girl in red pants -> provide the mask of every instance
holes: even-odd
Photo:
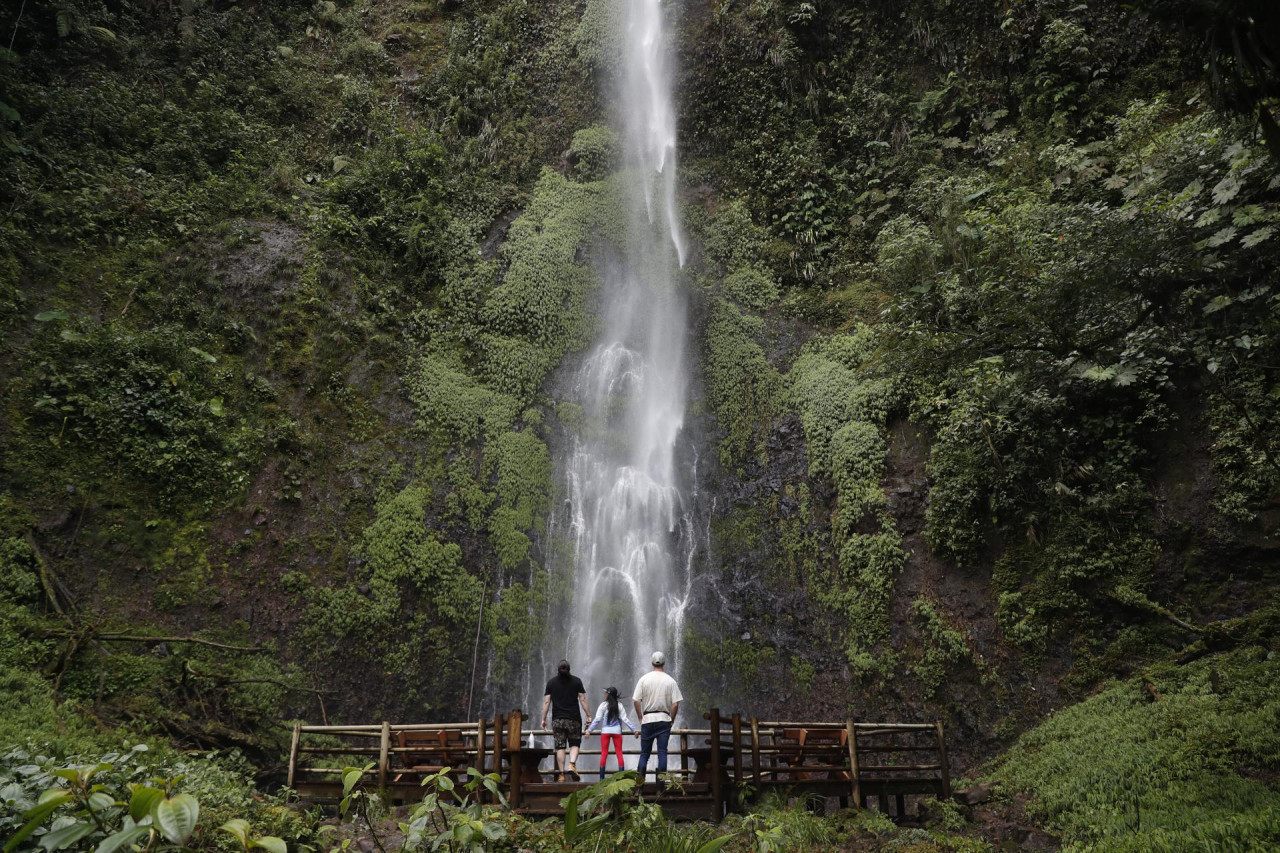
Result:
[[[584,736],[589,737],[594,728],[601,727],[601,750],[599,772],[600,779],[604,779],[607,759],[611,744],[615,751],[619,772],[625,768],[622,750],[622,726],[624,722],[634,736],[638,737],[639,732],[630,720],[625,708],[620,705],[618,689],[609,686],[605,691],[605,701],[601,703],[592,719],[588,721]]]

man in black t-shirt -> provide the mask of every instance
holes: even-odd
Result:
[[[576,776],[576,763],[582,739],[582,719],[575,704],[581,706],[583,716],[591,717],[586,702],[583,681],[570,674],[570,664],[565,660],[561,660],[557,668],[558,672],[546,684],[542,713],[541,727],[546,729],[548,708],[552,710],[552,732],[554,736],[556,781],[564,781],[565,755],[566,745],[569,751],[568,772]]]

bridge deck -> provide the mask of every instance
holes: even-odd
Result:
[[[818,795],[867,808],[873,798],[881,811],[899,816],[906,814],[906,797],[950,797],[950,778],[942,723],[923,724],[846,722],[775,722],[724,715],[714,708],[705,716],[708,728],[672,730],[668,771],[681,782],[661,795],[660,802],[670,816],[719,820],[730,806],[779,788],[793,795]],[[563,798],[598,778],[599,739],[588,740],[578,762],[579,781],[557,782],[550,769],[552,752],[547,730],[526,729],[520,710],[488,721],[410,725],[294,726],[287,783],[306,799],[336,800],[342,795],[341,776],[344,766],[374,764],[368,781],[394,802],[415,802],[422,797],[421,779],[442,769],[452,769],[462,780],[469,766],[500,775],[500,789],[514,810],[533,815],[559,815]],[[625,763],[634,768],[639,740],[624,737]],[[645,798],[657,795],[656,785],[644,785]]]

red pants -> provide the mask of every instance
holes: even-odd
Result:
[[[601,746],[600,767],[602,772],[606,765],[611,742],[615,750],[619,769],[620,770],[624,769],[624,763],[622,747],[622,734],[601,734]]]

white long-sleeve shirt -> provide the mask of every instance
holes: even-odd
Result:
[[[621,701],[618,704],[618,718],[612,725],[607,721],[608,711],[608,705],[607,701],[600,704],[587,729],[588,733],[600,727],[602,734],[621,734],[623,722],[633,734],[637,731]]]

